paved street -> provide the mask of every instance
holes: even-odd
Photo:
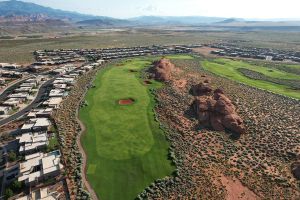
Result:
[[[13,90],[17,88],[24,82],[28,79],[32,77],[28,77],[24,79],[18,82],[17,82],[14,84],[6,88],[5,89],[0,95],[0,101],[4,101],[7,97],[7,96],[11,94]]]
[[[15,120],[21,117],[27,113],[32,109],[37,107],[41,102],[42,98],[45,93],[47,89],[52,83],[56,77],[54,77],[44,83],[40,88],[35,99],[29,105],[23,109],[12,115],[11,116],[0,121],[0,126],[4,125],[5,124]]]

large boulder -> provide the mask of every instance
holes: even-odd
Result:
[[[163,81],[167,81],[171,79],[171,75],[172,69],[173,71],[175,67],[174,64],[171,63],[169,59],[163,58],[162,59],[153,63],[154,65],[153,69],[154,77],[156,80]]]
[[[211,86],[201,83],[192,87],[192,91],[194,95],[196,95],[194,103],[194,108],[200,125],[207,127],[211,127],[214,130],[219,131],[223,131],[226,129],[231,131],[235,133],[241,134],[245,133],[245,127],[243,121],[240,116],[236,113],[236,109],[230,99],[225,95],[222,89],[216,89],[211,96]]]

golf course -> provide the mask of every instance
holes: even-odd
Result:
[[[113,64],[99,71],[93,83],[94,87],[89,90],[86,96],[87,106],[81,108],[79,115],[81,121],[85,124],[86,130],[81,139],[81,141],[87,155],[87,174],[88,180],[99,198],[103,200],[132,200],[155,180],[171,175],[175,168],[168,159],[168,152],[169,144],[165,137],[165,133],[159,128],[159,123],[155,121],[155,117],[153,109],[155,104],[154,96],[150,93],[150,89],[162,87],[161,83],[151,80],[151,83],[145,84],[143,79],[140,76],[143,69],[151,64],[151,59],[143,58],[137,58],[130,60],[124,61],[118,64]]]
[[[228,78],[235,81],[251,86],[270,91],[275,93],[284,95],[298,99],[300,99],[300,90],[290,86],[297,85],[299,88],[300,82],[300,75],[273,68],[251,64],[247,62],[235,60],[219,58],[215,59],[207,60],[202,62],[202,67],[206,70],[211,72],[217,75]],[[295,68],[300,69],[300,65],[286,65],[285,67],[291,68]],[[242,74],[243,70],[250,74],[254,74],[253,77],[247,76],[243,73]]]

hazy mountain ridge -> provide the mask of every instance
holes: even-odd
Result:
[[[0,35],[12,34],[15,33],[19,34],[24,32],[29,33],[32,29],[33,33],[54,30],[65,28],[65,30],[89,27],[147,27],[182,26],[186,26],[201,27],[202,29],[213,30],[251,31],[256,30],[275,30],[273,31],[283,30],[298,31],[300,26],[300,21],[291,21],[285,20],[281,21],[263,20],[250,20],[238,18],[211,17],[201,16],[143,16],[126,19],[119,19],[110,17],[89,15],[55,9],[35,4],[14,0],[9,1],[0,1]]]
[[[101,18],[109,19],[109,17],[105,17],[89,15],[77,13],[75,12],[65,11],[48,7],[41,6],[37,4],[24,2],[15,0],[11,0],[13,1],[4,1],[0,2],[0,18],[3,22],[5,20],[9,21],[13,21],[15,19],[18,21],[19,18],[27,19],[29,21],[42,21],[48,19],[56,19],[70,21],[78,21],[94,19],[103,19]]]
[[[132,22],[135,22],[141,24],[151,24],[149,25],[158,24],[179,24],[194,25],[207,24],[214,23],[225,20],[228,18],[216,17],[194,16],[139,16],[141,17],[132,18],[128,19]]]

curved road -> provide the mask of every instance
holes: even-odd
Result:
[[[23,109],[12,115],[11,116],[0,121],[0,126],[2,126],[7,123],[11,122],[21,117],[27,113],[32,109],[37,107],[41,102],[42,98],[46,91],[49,86],[51,85],[55,78],[51,78],[51,79],[47,81],[43,84],[41,86],[34,100],[27,106]]]
[[[0,101],[4,101],[11,92],[15,89],[19,87],[19,85],[20,85],[28,79],[32,77],[30,76],[28,77],[27,77],[16,82],[4,89],[5,90],[1,92],[0,97]]]

